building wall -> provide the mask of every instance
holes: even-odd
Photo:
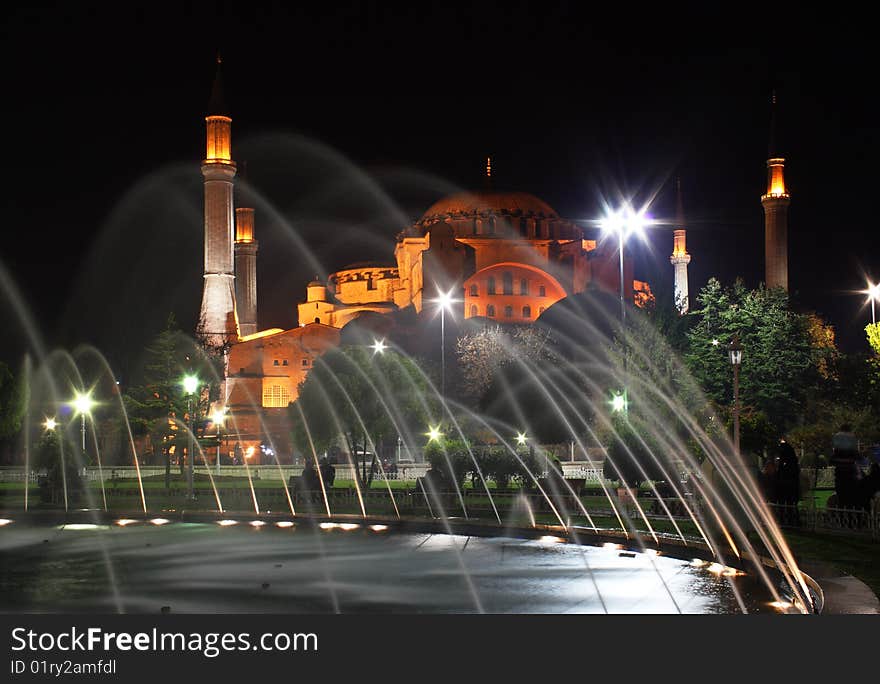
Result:
[[[287,415],[287,405],[296,400],[298,387],[305,378],[316,358],[339,343],[340,330],[334,327],[320,324],[311,324],[304,326],[244,341],[232,346],[229,353],[228,390],[227,407],[231,413],[229,429],[237,435],[230,434],[229,440],[241,442],[243,450],[252,445],[258,450],[265,437],[262,425],[268,421],[274,426],[271,432],[275,440],[284,440],[288,431],[283,425]],[[257,452],[251,462],[258,463],[260,456]]]
[[[566,296],[564,288],[551,275],[540,269],[533,266],[508,262],[493,265],[476,273],[464,282],[463,306],[465,318],[478,317],[485,317],[505,323],[526,323],[535,321],[545,309]],[[494,281],[494,295],[489,287]],[[509,291],[505,291],[505,283],[509,284]],[[523,289],[523,281],[525,281],[525,293]],[[488,307],[494,307],[494,311]]]

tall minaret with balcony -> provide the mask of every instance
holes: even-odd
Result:
[[[788,291],[788,253],[787,242],[788,210],[790,199],[784,178],[784,166],[785,160],[777,151],[775,138],[776,116],[776,97],[775,92],[772,97],[771,110],[770,145],[767,163],[768,173],[767,191],[761,198],[765,216],[765,282],[767,288],[780,287]]]
[[[257,304],[256,261],[258,249],[258,243],[254,236],[254,209],[247,207],[237,207],[235,211],[236,219],[236,230],[234,250],[235,260],[235,293],[240,333],[242,337],[256,333],[258,328],[257,321]]]
[[[676,217],[673,236],[674,240],[673,252],[670,258],[670,262],[674,267],[674,288],[675,306],[683,316],[689,309],[688,266],[692,257],[687,253],[686,244],[686,227],[684,216],[680,178],[676,178]]]
[[[205,197],[204,220],[205,235],[203,296],[196,334],[204,346],[215,350],[221,349],[238,339],[238,326],[236,318],[233,252],[233,180],[237,168],[231,157],[231,120],[223,99],[219,57],[206,120],[207,135],[206,154],[201,166],[204,181]]]

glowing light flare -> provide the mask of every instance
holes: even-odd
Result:
[[[85,530],[91,530],[100,529],[106,527],[95,524],[89,523],[73,523],[69,524],[64,524],[59,526],[59,529],[66,530],[80,531]]]
[[[518,445],[523,446],[527,443],[527,438],[526,433],[522,432],[521,432],[517,434],[516,438],[515,438]]]
[[[429,431],[424,434],[429,438],[429,442],[438,441],[443,437],[442,433],[439,426],[429,426]]]
[[[701,559],[696,558],[692,560],[690,564],[692,567],[699,568],[705,567],[707,564],[707,562]]]
[[[259,528],[265,526],[266,524],[264,521],[260,520],[254,520],[249,523],[251,527]]]
[[[611,406],[613,412],[618,413],[625,411],[627,407],[627,400],[624,394],[614,394],[610,402]]]
[[[226,418],[226,408],[214,410],[211,415],[211,420],[214,424],[218,426],[222,425]]]
[[[866,289],[860,292],[866,295],[869,301],[880,301],[880,282],[873,284],[869,281]]]
[[[238,524],[238,521],[230,519],[226,519],[218,521],[217,520],[217,524],[224,527],[233,526]]]
[[[551,535],[545,535],[540,537],[538,541],[544,543],[563,543],[565,540],[559,537]]]
[[[323,522],[319,524],[320,529],[325,530],[329,530],[336,529],[340,524],[333,522]]]
[[[653,220],[646,213],[646,209],[634,210],[631,205],[627,205],[616,211],[609,212],[600,222],[600,227],[604,234],[617,236],[624,241],[630,236],[634,234],[644,240],[646,236],[645,229],[653,224]]]
[[[90,393],[84,393],[76,392],[75,397],[69,405],[73,408],[77,415],[90,415],[92,410],[96,403],[92,398]]]
[[[373,353],[383,354],[386,349],[388,345],[385,343],[384,339],[380,340],[374,340],[374,344],[370,347],[373,349]]]
[[[134,519],[124,519],[124,518],[116,521],[116,525],[123,527],[139,522],[138,521]]]
[[[13,523],[13,520],[4,518],[0,518],[0,527],[2,527],[10,524]]]
[[[155,518],[150,520],[150,521],[153,525],[160,526],[168,524],[172,521],[169,520],[164,518]]]
[[[355,530],[360,528],[360,524],[350,523],[339,523],[339,528],[345,531],[350,531]]]
[[[374,524],[369,526],[369,529],[373,531],[374,532],[382,532],[388,530],[388,526],[383,524]]]
[[[195,394],[198,389],[199,385],[199,380],[197,376],[193,375],[187,375],[182,379],[181,384],[183,388],[185,394],[190,395]]]
[[[50,431],[55,430],[58,424],[54,417],[47,417],[43,424],[45,430]]]
[[[246,449],[245,454],[245,458],[248,459],[252,458],[255,452],[255,448],[252,446],[250,446]]]
[[[431,301],[439,306],[438,308],[452,313],[452,305],[459,301],[452,296],[454,291],[452,289],[446,292],[442,292],[435,298]]]
[[[291,521],[278,521],[277,523],[276,521],[276,526],[283,529],[290,528],[294,526],[294,523]]]

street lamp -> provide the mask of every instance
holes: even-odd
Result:
[[[222,429],[226,414],[226,408],[218,409],[213,412],[211,418],[217,430],[217,447],[216,470],[218,476],[220,473],[221,449]]]
[[[429,442],[435,441],[439,441],[442,437],[442,433],[439,425],[437,426],[429,426],[429,431],[425,434],[429,438]]]
[[[875,303],[876,301],[880,301],[880,283],[872,284],[869,282],[868,287],[864,292],[868,297],[871,303],[872,320],[872,324],[876,324]]]
[[[620,287],[620,298],[621,320],[622,326],[625,322],[625,293],[624,270],[624,243],[633,233],[644,239],[645,235],[644,229],[653,222],[645,213],[645,209],[635,211],[629,204],[620,209],[609,213],[600,223],[602,231],[607,235],[615,235],[618,239]]]
[[[613,394],[611,401],[611,407],[613,412],[618,413],[622,412],[626,412],[627,406],[627,401],[626,397],[625,392],[621,394]]]
[[[448,309],[452,315],[452,304],[459,300],[453,299],[453,289],[446,292],[442,292],[432,301],[439,306],[441,317],[441,396],[445,396],[445,314]]]
[[[192,500],[195,498],[194,491],[194,442],[193,435],[194,431],[193,398],[197,391],[199,386],[199,380],[197,376],[193,375],[186,375],[182,381],[182,386],[187,399],[187,412],[189,421],[188,448],[188,467],[187,471],[189,499]]]
[[[515,438],[518,446],[525,446],[527,442],[527,436],[525,432],[519,432]]]
[[[91,397],[91,393],[84,393],[76,392],[75,399],[70,403],[76,414],[79,414],[81,418],[81,443],[83,455],[85,453],[86,442],[85,427],[86,416],[90,416],[92,408],[94,407],[95,403]]]
[[[57,426],[57,420],[53,417],[47,417],[44,422],[43,425],[46,431],[54,431]]]
[[[384,354],[384,352],[387,348],[388,345],[385,343],[384,339],[380,340],[374,340],[374,344],[371,346],[375,355],[377,353]]]
[[[600,226],[604,234],[616,236],[618,240],[620,288],[619,292],[621,327],[621,338],[624,340],[626,315],[625,298],[624,251],[624,243],[633,233],[643,239],[645,238],[645,228],[653,222],[646,214],[644,208],[637,211],[630,206],[626,204],[623,208],[610,212],[600,222]],[[623,391],[621,408],[616,410],[628,411],[627,389],[625,384]],[[624,373],[626,373],[626,352],[624,348]]]
[[[742,348],[739,342],[739,335],[735,333],[728,349],[729,359],[733,367],[734,379],[734,448],[738,458],[740,455],[740,416],[739,393],[739,371],[742,361]]]

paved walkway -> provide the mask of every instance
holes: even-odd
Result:
[[[825,601],[823,614],[880,614],[880,600],[865,583],[854,577],[841,572],[829,564],[822,562],[812,561],[801,565],[803,570],[815,580],[823,590]]]

